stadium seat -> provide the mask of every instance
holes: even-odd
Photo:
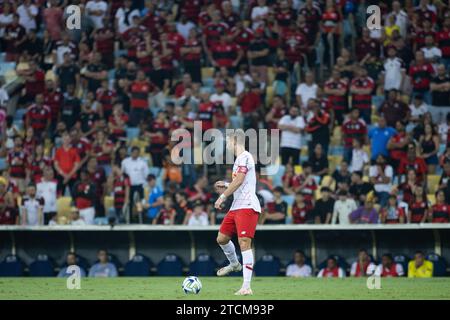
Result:
[[[7,255],[0,264],[0,277],[19,277],[23,275],[24,267],[24,265],[20,259],[15,255]]]
[[[263,256],[255,263],[254,267],[255,275],[260,276],[278,276],[280,273],[281,265],[280,260],[272,255],[268,254],[267,254]]]
[[[181,260],[177,255],[173,254],[168,254],[158,263],[157,268],[157,275],[160,276],[182,276],[183,272],[183,264]]]
[[[61,197],[57,199],[57,204],[56,202],[58,216],[63,216],[67,218],[68,218],[70,213],[72,201],[72,198],[70,197]]]
[[[426,259],[433,262],[433,276],[436,277],[442,277],[446,276],[446,272],[447,264],[444,258],[439,255],[435,253],[431,253],[426,256]]]
[[[127,139],[132,140],[138,137],[139,135],[140,129],[138,128],[133,127],[129,127],[126,129]]]
[[[266,101],[267,105],[271,105],[273,99],[274,93],[274,88],[271,86],[267,86],[266,91]]]
[[[54,264],[53,259],[48,256],[49,255],[43,254],[39,254],[36,259],[36,260],[32,262],[29,266],[29,275],[32,277],[51,277],[55,275]]]
[[[321,184],[321,188],[322,187],[326,186],[331,188],[331,190],[334,190],[336,186],[336,182],[331,176],[327,175],[328,176],[324,176],[322,180],[320,186]]]
[[[427,175],[427,184],[428,192],[431,194],[435,194],[436,190],[437,191],[439,184],[440,176],[436,175]]]
[[[275,79],[275,75],[274,68],[272,67],[268,67],[267,70],[267,82],[268,84],[272,84],[273,83]]]
[[[268,174],[271,177],[272,183],[274,187],[281,186],[282,186],[282,175],[283,177],[285,171],[285,167],[282,165],[271,165],[267,167],[266,167]]]
[[[0,65],[0,74],[2,74],[2,75],[10,71],[13,71],[16,67],[16,63],[14,62],[1,62]]]
[[[282,200],[286,202],[288,206],[292,206],[295,200],[295,196],[293,195],[282,195]]]
[[[7,159],[5,158],[0,158],[0,170],[5,170],[7,167]]]
[[[302,166],[300,165],[295,165],[294,168],[294,172],[297,176],[298,175],[302,174],[303,170]]]
[[[104,201],[105,212],[108,212],[108,210],[114,207],[114,197],[112,196],[105,196]]]
[[[216,272],[217,264],[211,256],[207,254],[199,254],[196,259],[196,260],[190,263],[189,270],[190,275],[199,276],[215,276]]]
[[[214,75],[214,68],[208,67],[203,67],[201,70],[202,80],[205,79],[212,78]]]
[[[126,263],[124,271],[124,276],[135,277],[141,277],[148,276],[150,275],[150,271],[153,266],[153,264],[149,258],[145,256],[140,254],[136,254],[131,260]]]
[[[395,255],[393,257],[394,262],[399,264],[403,267],[405,275],[406,277],[408,270],[408,265],[410,258],[405,255],[399,254]]]
[[[429,194],[428,193],[427,198],[431,205],[432,205],[436,204],[436,198],[435,194]]]
[[[14,114],[14,120],[17,121],[23,121],[27,110],[26,108],[20,108],[16,109],[16,110]]]
[[[328,155],[329,165],[330,172],[334,172],[334,171],[340,164],[343,160],[343,159],[342,155],[330,155],[329,157]]]

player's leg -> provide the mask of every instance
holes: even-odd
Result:
[[[218,270],[217,275],[220,276],[224,276],[234,271],[239,271],[243,269],[237,258],[236,251],[234,244],[231,240],[232,235],[236,233],[236,229],[232,212],[228,213],[225,217],[221,225],[217,238],[217,242],[222,249],[230,264]]]
[[[242,255],[243,269],[243,281],[242,288],[235,294],[245,295],[252,294],[251,287],[251,282],[253,271],[254,262],[254,258],[251,243],[252,245],[252,239],[247,237],[242,237],[238,239]]]
[[[243,269],[243,281],[242,288],[235,295],[252,295],[251,285],[251,281],[253,272],[254,261],[254,257],[252,249],[252,241],[254,237],[259,217],[258,213],[250,209],[246,209],[248,210],[243,210],[237,214],[235,219],[236,223],[236,227],[238,235],[238,240],[242,255]]]

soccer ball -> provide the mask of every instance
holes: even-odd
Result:
[[[183,282],[182,287],[183,291],[187,294],[198,294],[200,291],[202,287],[202,285],[200,281],[197,277],[193,276],[188,276],[190,277],[185,278]]]

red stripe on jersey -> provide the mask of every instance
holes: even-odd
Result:
[[[238,166],[236,173],[242,173],[246,174],[248,172],[248,168],[244,166]]]

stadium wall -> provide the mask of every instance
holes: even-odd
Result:
[[[179,256],[187,266],[199,253],[209,253],[220,265],[224,260],[223,254],[218,248],[215,242],[218,227],[154,226],[134,225],[116,227],[102,226],[76,227],[71,226],[39,227],[0,226],[0,259],[9,254],[16,254],[27,264],[31,263],[38,254],[46,254],[54,258],[58,265],[64,263],[66,252],[75,251],[92,263],[96,260],[97,249],[106,249],[117,257],[123,265],[136,253],[147,255],[156,265],[168,253],[173,253]],[[335,254],[343,257],[349,264],[355,260],[359,249],[364,248],[376,258],[387,252],[394,254],[402,254],[412,258],[415,251],[421,250],[428,254],[434,252],[450,261],[450,224],[428,224],[424,225],[387,225],[365,226],[361,225],[345,226],[306,225],[296,226],[259,226],[255,243],[256,260],[266,254],[271,254],[279,258],[284,265],[291,261],[293,252],[297,249],[301,249],[309,256],[314,267],[324,261],[328,255]]]

